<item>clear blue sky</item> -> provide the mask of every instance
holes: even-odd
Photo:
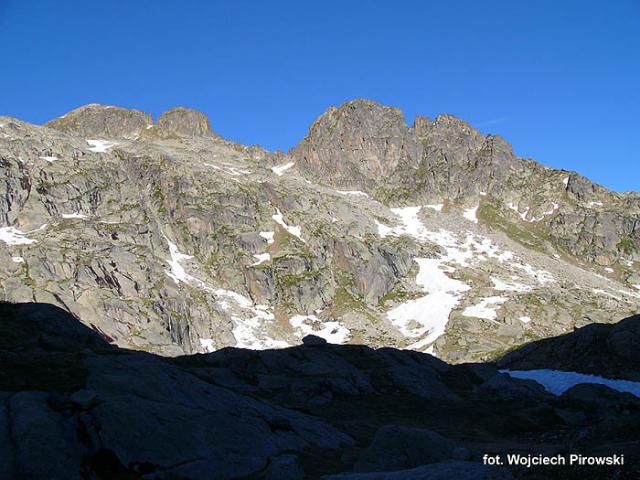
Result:
[[[311,121],[329,106],[360,96],[402,108],[409,125],[417,113],[432,117],[442,112],[460,116],[486,132],[504,135],[519,155],[534,158],[550,166],[576,170],[614,190],[640,190],[640,0],[434,1],[208,1],[172,0],[72,1],[0,0],[0,112],[39,124],[85,103],[96,102],[141,109],[156,115],[175,105],[189,106],[207,112],[215,130],[230,139],[274,149],[288,149],[304,136]]]

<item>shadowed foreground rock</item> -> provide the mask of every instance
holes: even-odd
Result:
[[[204,479],[249,478],[406,479],[613,478],[638,478],[640,399],[599,386],[579,385],[557,398],[532,383],[500,374],[493,364],[469,364],[452,366],[426,354],[353,345],[331,345],[308,337],[304,345],[278,350],[257,351],[228,348],[215,352],[170,359],[114,347],[100,334],[51,304],[0,304],[0,479]],[[509,452],[554,454],[572,452],[597,455],[625,453],[628,460],[624,468],[522,469],[481,465],[482,454]]]

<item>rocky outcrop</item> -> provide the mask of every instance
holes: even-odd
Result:
[[[130,139],[135,139],[148,127],[154,123],[150,114],[137,110],[96,104],[90,104],[71,111],[60,117],[45,123],[47,127],[79,137],[91,139],[115,139],[119,138]]]
[[[562,336],[532,342],[513,352],[508,353],[497,362],[499,366],[515,370],[524,369],[524,370],[545,368],[550,369],[567,370],[616,378],[631,378],[640,381],[636,366],[640,361],[640,316],[635,315],[612,325],[598,324],[588,325]]]
[[[288,153],[295,161],[300,171],[314,181],[346,189],[365,190],[387,177],[402,163],[412,163],[416,161],[418,153],[415,137],[407,126],[400,110],[396,108],[383,106],[373,101],[358,99],[346,103],[337,108],[332,107],[314,121],[307,136]]]
[[[210,137],[215,136],[210,127],[209,121],[206,115],[195,110],[182,107],[176,107],[161,114],[157,121],[157,126],[169,134],[176,134],[182,136],[197,136]]]

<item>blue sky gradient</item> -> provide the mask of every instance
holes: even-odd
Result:
[[[86,103],[97,102],[145,110],[155,115],[177,104],[207,112],[216,131],[226,137],[247,144],[260,144],[271,150],[288,150],[304,136],[310,123],[328,107],[360,96],[402,108],[409,125],[417,113],[430,117],[446,112],[459,116],[486,133],[498,133],[512,143],[516,153],[554,167],[575,170],[614,190],[640,190],[640,2],[636,0],[493,1],[319,1],[172,1],[0,0],[0,112],[39,124]]]

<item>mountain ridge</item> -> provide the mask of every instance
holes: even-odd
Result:
[[[427,349],[450,361],[485,360],[533,338],[558,335],[590,322],[609,322],[613,311],[622,316],[637,312],[640,295],[638,219],[640,214],[637,197],[608,192],[576,174],[554,170],[517,157],[500,137],[485,136],[451,116],[417,120],[409,128],[399,110],[362,100],[331,109],[316,121],[298,149],[286,154],[226,141],[212,132],[207,119],[191,110],[180,110],[173,125],[159,125],[143,112],[91,105],[42,128],[5,117],[0,118],[0,154],[5,181],[0,188],[0,252],[4,299],[14,301],[47,301],[61,305],[99,328],[119,345],[176,355],[236,345],[263,348],[295,344],[311,332],[335,341]]]

